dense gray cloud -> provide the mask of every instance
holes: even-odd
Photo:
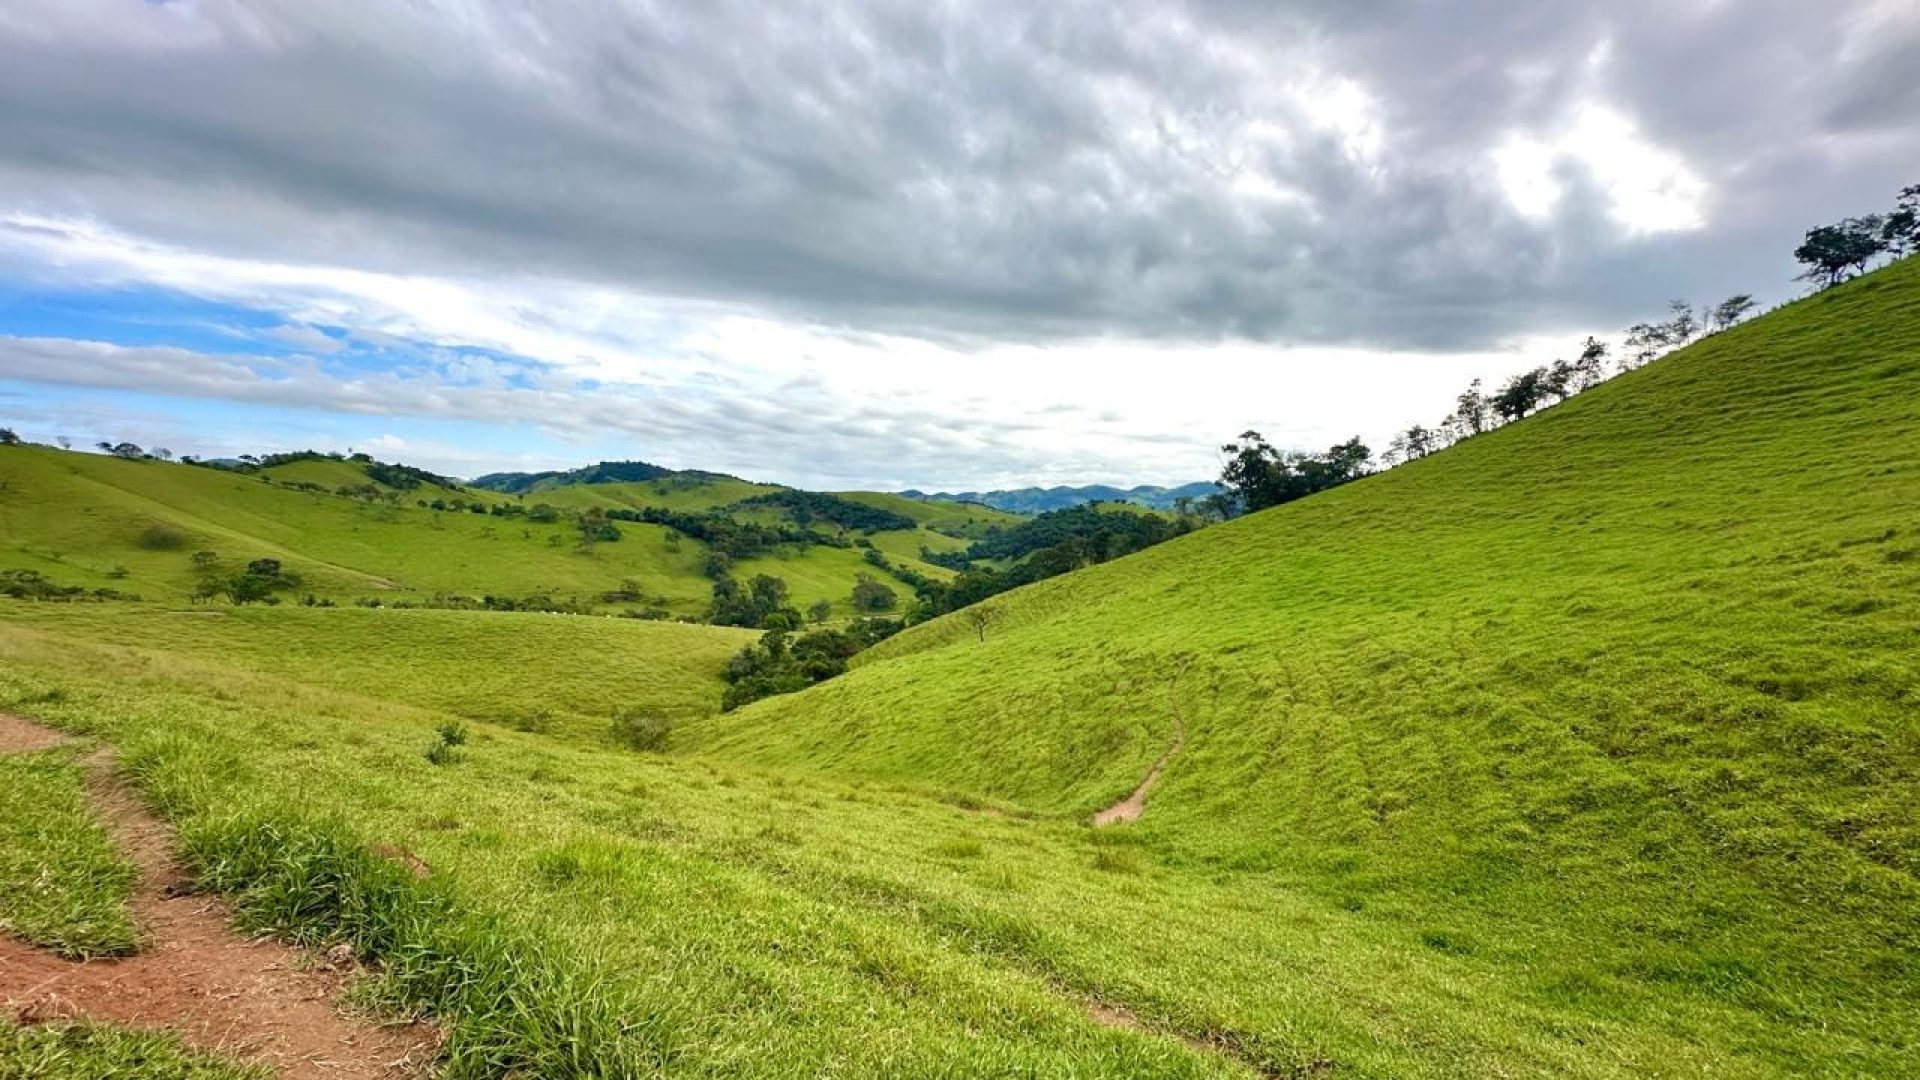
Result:
[[[429,275],[548,274],[656,295],[735,304],[789,320],[966,340],[1029,341],[1097,335],[1454,349],[1574,326],[1622,325],[1670,296],[1782,291],[1793,240],[1807,224],[1885,204],[1920,157],[1920,25],[1906,0],[1632,0],[1587,4],[1115,0],[1051,3],[808,3],[480,0],[167,0],[12,0],[0,13],[0,204],[17,211],[92,218],[185,250]],[[1495,163],[1514,144],[1515,176],[1532,176],[1538,205],[1526,207]]]

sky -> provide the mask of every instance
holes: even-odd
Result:
[[[38,441],[124,440],[210,456],[297,449],[357,450],[461,476],[630,458],[818,488],[976,489],[1058,483],[1181,483],[1217,474],[1220,444],[1251,427],[1286,448],[1313,449],[1439,420],[1469,378],[1498,381],[1686,300],[1795,295],[1792,249],[1809,226],[1886,207],[1920,169],[1920,5],[1904,0],[1628,0],[1519,5],[1508,0],[979,0],[831,2],[600,0],[9,0],[0,7],[0,423]]]

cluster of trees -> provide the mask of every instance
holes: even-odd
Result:
[[[1807,281],[1816,288],[1830,287],[1871,269],[1875,261],[1885,257],[1890,261],[1901,259],[1920,249],[1920,183],[1901,190],[1891,211],[1846,218],[1839,222],[1810,229],[1793,255],[1806,269],[1796,280]]]
[[[299,576],[285,570],[278,559],[264,558],[252,560],[236,571],[226,569],[213,551],[198,551],[190,557],[199,577],[190,596],[196,603],[224,596],[235,605],[254,603],[277,604],[281,592],[297,588],[301,582]]]
[[[827,493],[784,489],[740,501],[727,509],[774,508],[784,510],[796,524],[805,527],[817,521],[831,524],[843,529],[870,533],[881,531],[914,529],[917,523],[911,518],[891,510],[870,506]]]
[[[818,629],[796,636],[785,629],[774,629],[733,657],[722,675],[728,684],[722,700],[722,709],[729,711],[764,697],[794,692],[844,673],[851,658],[872,645],[900,631],[905,625],[898,619],[865,618],[838,629]]]
[[[391,488],[402,490],[412,490],[423,485],[452,488],[457,486],[457,480],[418,468],[396,463],[384,463],[369,459],[363,465],[363,469],[371,480]]]
[[[759,573],[743,585],[730,575],[722,574],[712,584],[712,599],[708,613],[708,621],[717,625],[786,630],[798,629],[803,623],[803,615],[791,606],[789,588],[783,578]]]
[[[1190,521],[1166,518],[1158,514],[1125,510],[1102,510],[1090,504],[1040,514],[1010,527],[992,526],[963,552],[945,554],[924,552],[923,559],[961,571],[976,561],[1018,559],[1050,549],[1055,558],[1084,565],[1104,561],[1144,549],[1191,530],[1194,526]]]
[[[923,558],[961,571],[951,581],[941,582],[890,563],[878,552],[868,552],[867,559],[914,587],[917,599],[907,612],[907,622],[915,623],[977,604],[1001,592],[1139,551],[1199,527],[1197,519],[1185,518],[1171,520],[1154,513],[1101,510],[1089,505],[1048,512],[1009,528],[995,528],[961,554],[942,554],[923,549]],[[1000,571],[973,565],[973,559],[1019,559],[1014,565]]]
[[[1282,452],[1273,447],[1256,431],[1245,431],[1237,440],[1221,447],[1227,458],[1219,482],[1243,513],[1274,507],[1357,479],[1370,471],[1371,451],[1357,438],[1338,444],[1323,453]]]
[[[64,602],[119,600],[137,601],[141,597],[109,588],[87,589],[81,586],[58,584],[38,571],[26,569],[0,570],[0,595],[15,599]]]
[[[17,446],[22,444],[22,439],[13,428],[0,427],[0,446]]]
[[[661,525],[706,544],[711,552],[728,560],[748,558],[788,544],[848,547],[851,543],[841,538],[826,536],[811,530],[784,524],[771,525],[739,520],[721,511],[687,512],[655,507],[636,508],[614,508],[601,511],[608,519]],[[717,576],[724,571],[726,563],[722,562],[709,576]]]
[[[100,441],[95,444],[96,449],[107,455],[126,460],[152,460],[171,461],[174,453],[163,447],[158,447],[149,452],[137,444],[127,441]]]
[[[1455,399],[1455,409],[1436,426],[1414,425],[1395,435],[1381,461],[1386,467],[1419,458],[1559,403],[1604,381],[1611,375],[1635,369],[1665,354],[1707,336],[1727,330],[1746,319],[1758,307],[1750,294],[1736,294],[1716,303],[1696,307],[1685,300],[1671,301],[1665,320],[1637,323],[1626,331],[1623,350],[1609,371],[1608,361],[1612,351],[1607,343],[1588,336],[1576,355],[1514,375],[1496,389],[1489,392],[1477,378]]]

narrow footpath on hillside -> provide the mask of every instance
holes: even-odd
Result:
[[[337,996],[350,977],[351,957],[323,957],[267,939],[249,939],[231,930],[230,909],[217,897],[193,893],[174,855],[171,831],[144,808],[136,793],[115,774],[107,751],[87,759],[89,799],[94,814],[140,873],[130,907],[142,937],[142,951],[130,957],[76,962],[0,933],[0,1006],[14,1023],[35,1024],[84,1019],[137,1028],[173,1030],[191,1047],[270,1067],[286,1080],[388,1080],[429,1075],[437,1054],[438,1033],[422,1023],[384,1024],[344,1017],[336,1007]],[[34,752],[67,742],[66,735],[20,718],[0,713],[0,754]]]
[[[1178,682],[1186,667],[1184,663],[1175,669],[1168,688],[1168,707],[1174,726],[1174,740],[1155,762],[1141,782],[1127,798],[1095,814],[1092,823],[1096,828],[1136,821],[1144,814],[1147,798],[1168,765],[1183,747],[1186,739],[1186,731],[1178,700]]]

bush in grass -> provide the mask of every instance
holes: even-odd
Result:
[[[174,551],[183,549],[188,543],[190,538],[185,532],[173,526],[162,523],[154,523],[149,525],[136,537],[136,544],[143,549],[153,551]]]
[[[670,717],[637,709],[623,708],[614,714],[611,721],[611,733],[617,742],[631,749],[646,751],[658,751],[664,748],[670,735],[673,725]]]
[[[458,761],[460,756],[458,748],[468,742],[468,730],[464,724],[457,720],[449,720],[442,723],[436,728],[437,738],[423,753],[429,763],[439,766],[452,764]]]

